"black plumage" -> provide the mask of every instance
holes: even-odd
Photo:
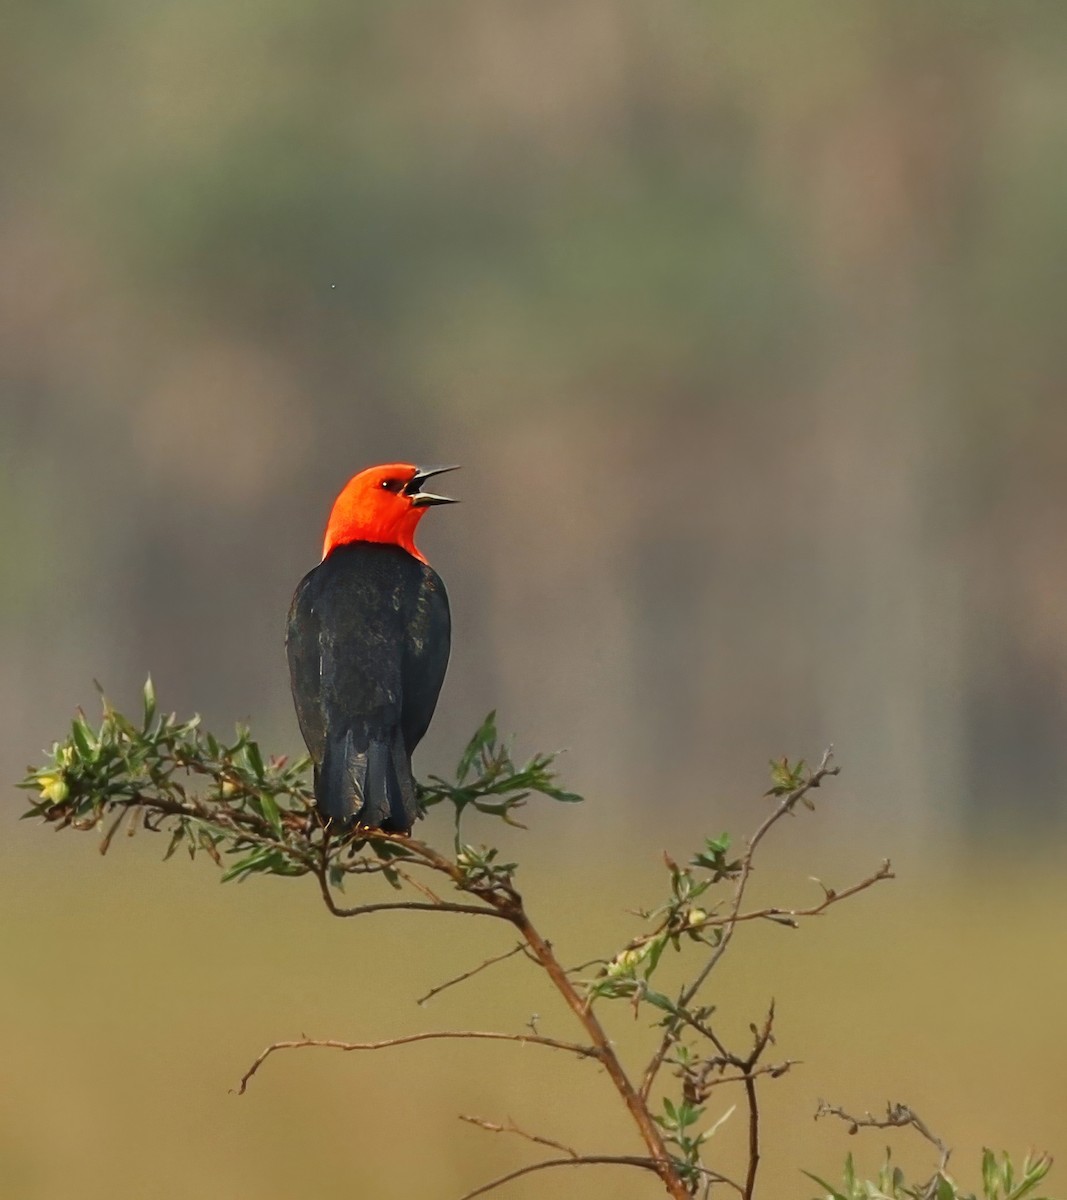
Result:
[[[418,811],[410,756],[430,725],[444,677],[450,652],[450,610],[443,582],[431,567],[396,545],[358,541],[338,546],[299,583],[290,608],[286,639],[292,689],[300,727],[314,763],[316,802],[323,816],[344,829],[352,824],[394,832],[410,832]]]

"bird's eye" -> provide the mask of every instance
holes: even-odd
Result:
[[[380,484],[381,488],[395,493],[400,491],[403,485],[402,485],[401,481],[393,479],[385,479]]]

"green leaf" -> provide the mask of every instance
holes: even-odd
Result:
[[[582,795],[559,788],[554,785],[545,783],[538,786],[536,790],[542,794],[563,803],[581,803],[585,801]]]
[[[794,765],[790,764],[788,758],[784,757],[780,760],[770,760],[772,786],[764,795],[769,796],[782,796],[796,790],[804,784],[806,764],[803,759]]]
[[[144,719],[143,728],[147,732],[156,713],[156,696],[151,674],[146,679],[143,690],[143,705]]]
[[[1040,1156],[1035,1162],[1028,1154],[1023,1162],[1023,1177],[1020,1181],[1019,1185],[1005,1200],[1020,1200],[1031,1192],[1047,1175],[1052,1165],[1052,1160],[1046,1155]]]
[[[654,939],[651,943],[648,950],[644,975],[645,980],[649,979],[657,967],[668,940],[667,935],[663,935]]]
[[[94,738],[83,715],[79,714],[72,723],[72,739],[81,759],[92,762],[96,747]]]
[[[489,747],[495,745],[497,740],[496,717],[496,710],[492,710],[487,716],[468,744],[460,760],[456,770],[457,782],[461,785],[465,782],[475,761],[482,752]]]
[[[819,1200],[853,1200],[851,1198],[838,1191],[826,1181],[808,1171],[805,1170],[801,1172],[826,1192],[826,1197]]]
[[[849,1191],[855,1190],[855,1169],[854,1158],[851,1152],[846,1155],[844,1170],[844,1182]]]
[[[995,1154],[989,1148],[985,1148],[982,1157],[982,1170],[983,1189],[987,1200],[996,1200],[998,1190],[998,1173]]]
[[[229,867],[221,877],[221,882],[247,878],[250,874],[265,873],[284,875],[301,875],[306,873],[306,867],[289,859],[278,850],[271,847],[260,847],[238,862]]]
[[[680,1129],[685,1129],[694,1124],[703,1115],[704,1109],[693,1105],[686,1101],[681,1105],[677,1111],[677,1115],[678,1125]]]
[[[249,740],[245,746],[245,755],[251,769],[256,776],[257,780],[262,781],[264,777],[264,763],[258,746],[256,742]]]
[[[280,809],[275,799],[271,794],[264,792],[259,795],[259,804],[263,815],[274,831],[279,837],[283,836],[283,829]]]
[[[179,825],[172,834],[171,838],[164,856],[163,861],[170,859],[185,838],[186,832],[184,825]]]

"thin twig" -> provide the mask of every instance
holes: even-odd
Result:
[[[879,1129],[912,1127],[938,1150],[939,1157],[938,1172],[945,1172],[951,1153],[951,1148],[927,1126],[925,1122],[907,1105],[899,1103],[887,1103],[885,1117],[880,1119],[867,1112],[861,1117],[853,1116],[839,1107],[820,1101],[815,1117],[834,1116],[844,1121],[850,1126],[849,1133],[856,1134],[861,1127]]]
[[[634,1156],[594,1156],[593,1155],[546,1160],[524,1167],[497,1178],[465,1194],[460,1200],[472,1200],[523,1176],[545,1169],[564,1166],[593,1165],[620,1165],[636,1167],[659,1173],[659,1166],[653,1158]]]
[[[762,823],[748,842],[730,909],[731,917],[726,921],[723,936],[710,958],[692,982],[682,993],[682,1004],[686,1005],[691,1002],[723,955],[732,939],[744,896],[753,866],[754,855],[760,843],[773,826],[791,811],[810,791],[819,787],[823,779],[839,774],[839,768],[831,765],[832,751],[828,749],[824,754],[819,766],[803,785],[783,797],[776,808]]]
[[[751,1200],[754,1194],[756,1176],[761,1156],[760,1133],[760,1114],[756,1089],[756,1077],[753,1070],[766,1047],[773,1042],[773,1027],[775,1012],[775,1006],[772,1000],[763,1028],[754,1031],[754,1045],[749,1057],[745,1062],[746,1074],[744,1085],[749,1113],[749,1144],[748,1165],[743,1195],[746,1200]]]
[[[405,910],[440,912],[498,917],[502,915],[489,909],[473,905],[467,905],[445,902],[440,904],[415,902],[382,902],[347,908],[330,907],[333,915],[341,917],[357,917],[375,912]]]
[[[705,1074],[699,1071],[687,1071],[684,1089],[685,1098],[696,1104],[701,1104],[705,1102],[713,1089],[718,1086],[739,1083],[765,1075],[775,1079],[788,1072],[791,1068],[800,1064],[800,1060],[788,1059],[747,1070],[743,1069],[732,1075],[723,1074],[713,1075],[714,1070],[722,1070],[731,1064],[721,1059],[711,1060],[704,1066],[710,1068]]]
[[[783,797],[748,841],[727,915],[719,922],[723,930],[722,937],[707,961],[694,979],[680,994],[678,1007],[685,1008],[699,991],[726,951],[735,931],[753,865],[754,854],[762,840],[775,824],[794,809],[809,791],[818,788],[824,779],[839,773],[839,768],[831,765],[833,751],[828,749],[823,755],[819,765],[803,784]],[[640,1098],[646,1103],[657,1075],[676,1036],[672,1030],[668,1029],[645,1071],[639,1091]]]
[[[337,905],[329,886],[325,871],[319,869],[316,873],[319,880],[321,893],[327,907],[332,914],[339,917],[356,917],[375,912],[404,910],[444,912],[471,915],[483,915],[496,918],[505,917],[503,913],[487,905],[460,904],[448,901],[437,903],[414,901],[394,901],[373,903],[349,908],[344,908]]]
[[[489,967],[510,958],[519,953],[528,953],[526,946],[520,942],[508,951],[488,959],[475,968],[450,979],[436,986],[415,1002],[421,1006],[432,998],[449,988],[459,983],[467,980]]]
[[[430,1031],[373,1042],[345,1042],[333,1039],[304,1038],[275,1042],[262,1051],[240,1080],[236,1090],[239,1095],[244,1094],[251,1079],[270,1056],[279,1050],[318,1047],[347,1051],[376,1050],[429,1040],[488,1040],[540,1045],[569,1052],[585,1058],[600,1058],[597,1048],[538,1035],[514,1034],[492,1031],[462,1031]]]
[[[534,1143],[558,1150],[575,1160],[581,1157],[578,1152],[571,1147],[542,1135],[532,1134],[518,1127],[509,1116],[507,1125],[491,1122],[475,1116],[460,1114],[459,1119],[486,1131],[494,1133],[509,1133],[514,1134]]]
[[[895,878],[890,861],[886,858],[876,871],[859,882],[841,890],[827,889],[823,884],[824,900],[817,905],[807,908],[788,909],[773,907],[720,917],[711,916],[701,922],[696,928],[739,924],[748,921],[766,919],[781,924],[793,924],[800,919],[819,916],[835,904],[869,888],[882,881]]]
[[[411,887],[426,897],[431,902],[438,907],[445,903],[442,899],[427,886],[415,879],[412,875],[394,862],[392,866],[398,877],[402,879]]]
[[[710,1189],[713,1184],[720,1183],[731,1188],[743,1197],[744,1191],[741,1185],[730,1177],[698,1164],[693,1167],[707,1182],[705,1192],[705,1197],[710,1193]]]

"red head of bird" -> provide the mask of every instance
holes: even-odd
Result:
[[[423,562],[427,561],[413,543],[417,524],[430,506],[455,502],[450,498],[423,491],[421,486],[428,478],[458,468],[454,466],[422,467],[400,463],[370,467],[353,476],[335,500],[326,529],[323,551],[324,560],[336,546],[358,541],[395,544]]]

